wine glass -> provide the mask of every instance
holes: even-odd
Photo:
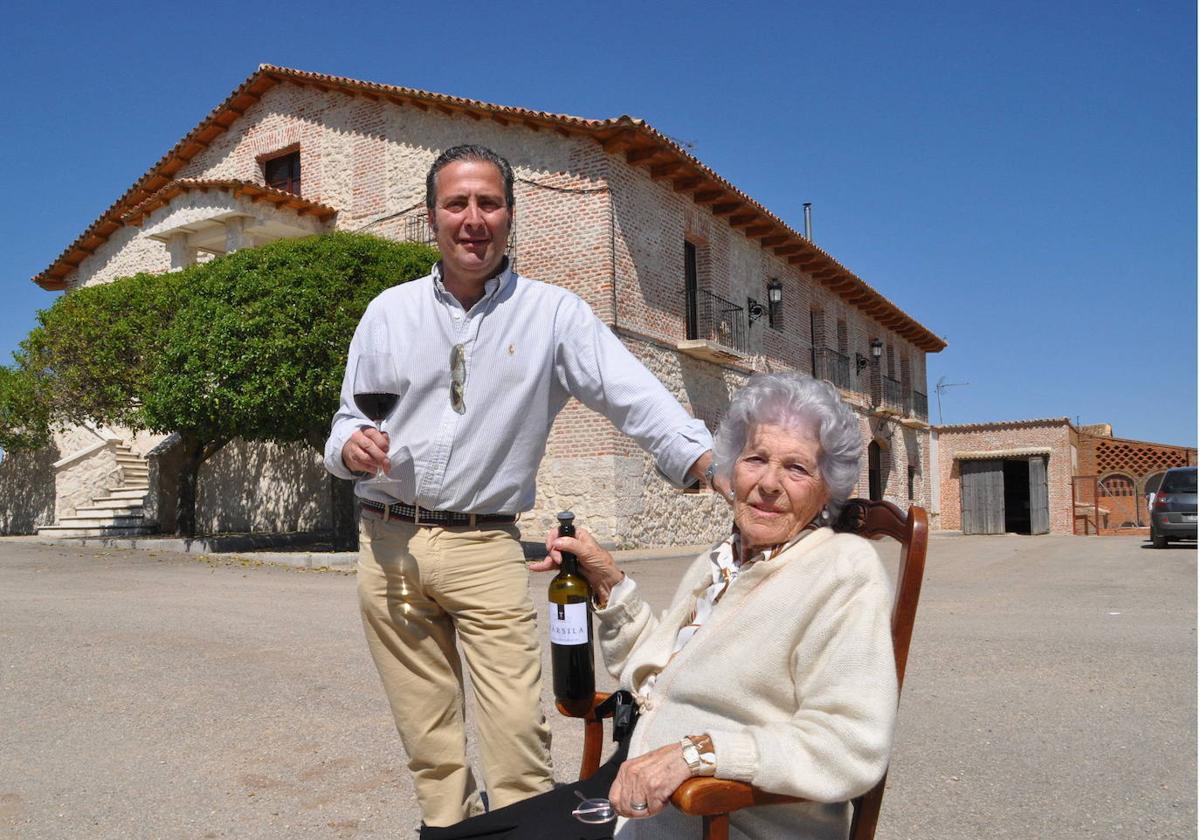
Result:
[[[616,819],[617,815],[612,803],[606,798],[585,798],[581,792],[575,790],[575,795],[581,800],[581,804],[572,811],[572,815],[581,822],[591,824],[607,823]]]
[[[389,353],[363,353],[358,356],[354,370],[353,391],[355,404],[364,415],[375,423],[376,429],[382,432],[382,421],[394,410],[399,398],[399,383],[393,356]],[[377,483],[384,481],[385,471],[379,470],[366,482]]]

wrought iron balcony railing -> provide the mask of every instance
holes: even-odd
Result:
[[[813,355],[813,372],[815,378],[827,380],[840,388],[848,390],[853,388],[850,372],[850,358],[830,348],[815,348]]]
[[[405,217],[404,237],[405,241],[417,242],[431,245],[436,244],[436,237],[429,223],[426,212],[421,212]]]
[[[710,340],[744,354],[749,352],[747,338],[747,321],[744,308],[702,289],[688,290],[686,303],[687,307],[688,338]]]
[[[891,377],[882,376],[882,403],[883,407],[894,409],[902,414],[906,413],[905,392],[901,382]]]
[[[912,414],[918,419],[924,422],[928,422],[928,402],[927,395],[914,389],[912,392]]]

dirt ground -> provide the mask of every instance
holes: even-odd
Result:
[[[412,838],[419,820],[401,747],[361,635],[352,573],[307,571],[230,556],[199,557],[138,550],[99,550],[0,538],[0,837],[26,840],[166,838]],[[878,838],[882,840],[992,838],[1196,837],[1196,552],[1192,545],[1157,552],[1137,537],[937,537],[932,541]],[[656,605],[664,606],[686,559],[658,557],[625,562]],[[571,779],[580,750],[574,722],[553,718],[557,775]],[[549,577],[537,575],[530,584],[540,603]]]

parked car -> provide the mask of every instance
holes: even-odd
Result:
[[[1170,540],[1180,538],[1195,540],[1197,536],[1197,467],[1177,467],[1167,471],[1154,497],[1151,516],[1151,540],[1154,548],[1165,548]]]

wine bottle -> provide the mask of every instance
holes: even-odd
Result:
[[[554,695],[557,701],[573,714],[584,714],[590,709],[595,693],[595,677],[593,653],[593,632],[591,614],[592,590],[586,579],[579,573],[577,557],[563,550],[560,571],[550,583],[548,594],[549,626]],[[558,514],[558,536],[575,536],[574,515],[567,510]]]

